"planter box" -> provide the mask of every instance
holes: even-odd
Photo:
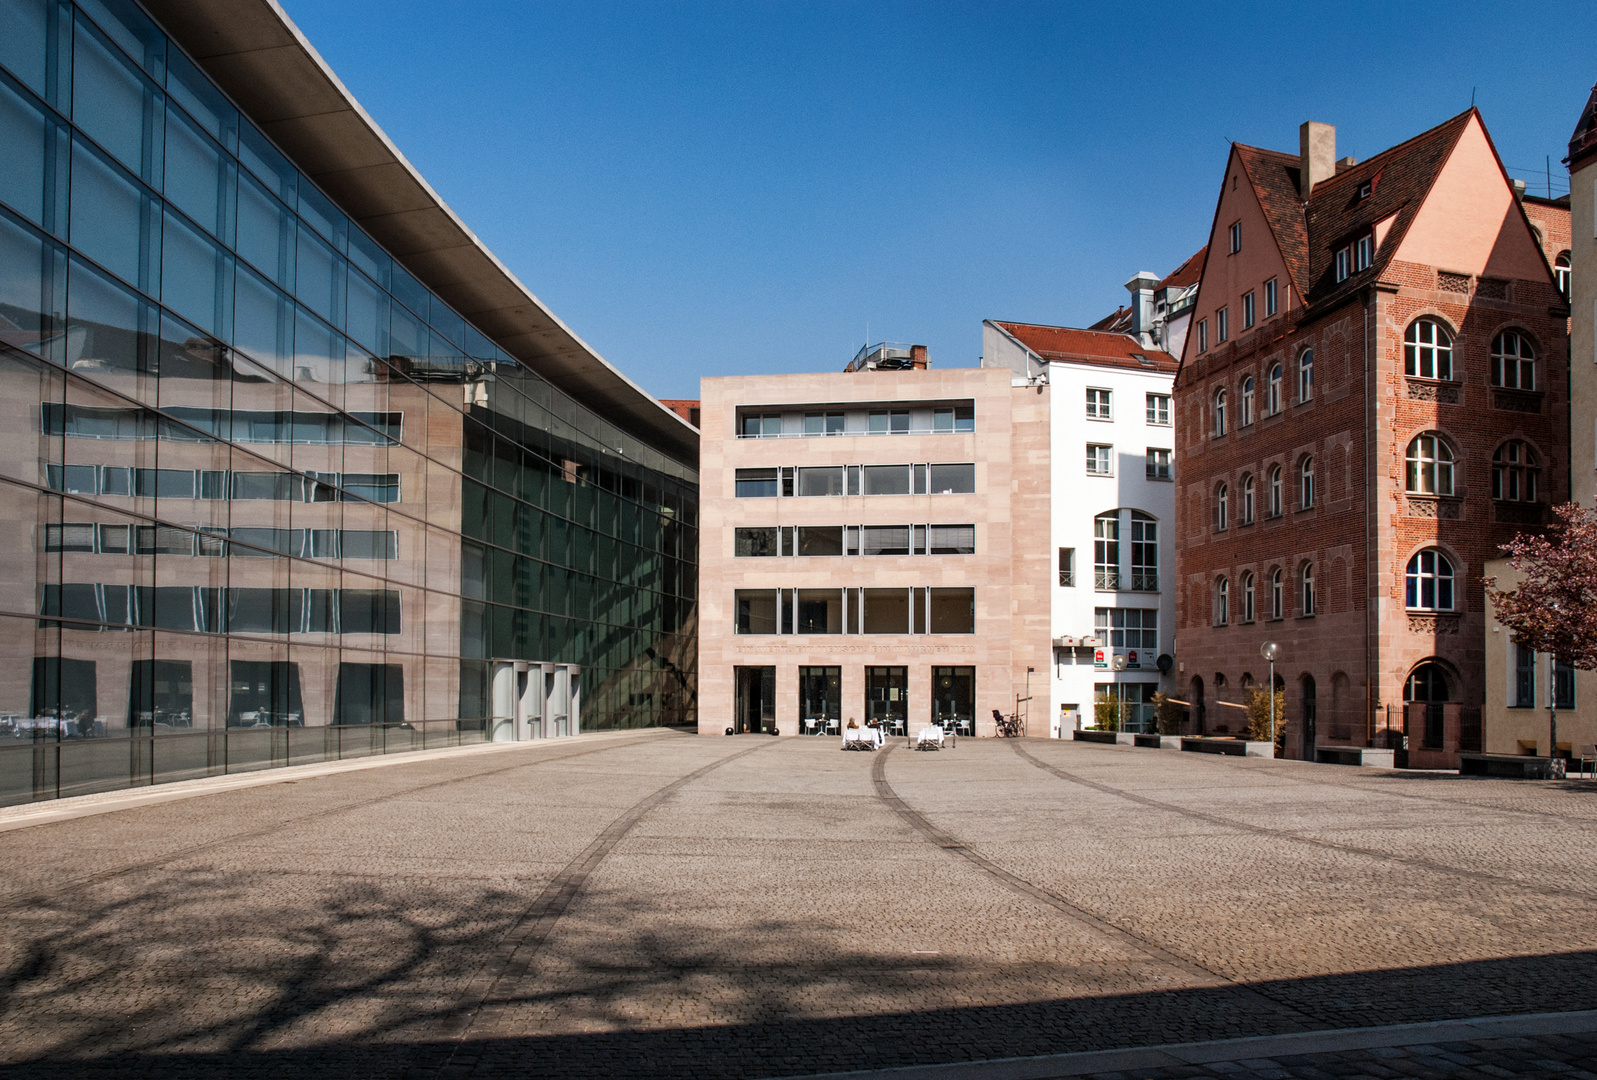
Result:
[[[1191,752],[1196,752],[1238,756],[1269,758],[1274,757],[1272,744],[1268,740],[1260,741],[1206,737],[1182,737],[1180,750]]]
[[[1396,768],[1396,750],[1365,747],[1328,747],[1322,746],[1316,748],[1315,760],[1319,763],[1390,768]]]
[[[1529,779],[1563,779],[1565,775],[1565,763],[1563,759],[1523,755],[1511,755],[1476,753],[1459,754],[1459,774]]]
[[[1134,736],[1134,745],[1139,747],[1181,750],[1182,739],[1180,736],[1161,735],[1153,733],[1139,733]]]

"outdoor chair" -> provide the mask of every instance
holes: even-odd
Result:
[[[1580,773],[1597,776],[1597,746],[1586,744],[1579,748],[1578,764]]]

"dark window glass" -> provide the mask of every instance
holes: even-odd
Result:
[[[773,634],[777,633],[776,612],[776,590],[737,590],[734,595],[735,609],[735,634]]]
[[[233,257],[187,224],[168,213],[164,222],[162,243],[161,298],[163,303],[206,332],[226,339],[231,336]]]
[[[931,588],[930,593],[930,634],[969,634],[975,632],[974,617],[974,590],[970,588]]]
[[[233,205],[236,189],[236,169],[230,157],[192,122],[176,109],[169,109],[166,124],[165,173],[164,196],[202,228],[229,245],[233,240]]]
[[[864,466],[863,471],[862,495],[893,495],[910,493],[910,469],[904,465],[883,465],[879,466]]]
[[[931,525],[929,531],[929,553],[933,555],[962,554],[975,554],[975,525]]]
[[[797,530],[797,554],[801,556],[842,556],[842,527],[800,526]]]
[[[162,130],[165,112],[162,94],[135,65],[80,19],[77,24],[73,63],[73,122],[97,143],[147,183],[159,188],[162,175]]]
[[[797,616],[796,632],[802,634],[842,634],[842,591],[838,589],[805,590],[799,589],[796,596]]]
[[[398,591],[371,589],[339,589],[338,595],[340,633],[363,633],[392,635],[400,633],[400,599]]]
[[[237,190],[237,253],[282,289],[294,288],[295,252],[297,226],[290,211],[261,185],[245,175],[239,179]]]
[[[402,724],[404,720],[403,666],[398,664],[345,663],[339,665],[334,711],[334,724]]]
[[[864,596],[863,634],[906,634],[910,632],[909,621],[909,590],[902,588],[868,588],[863,590]]]
[[[74,141],[70,242],[85,254],[133,285],[149,293],[155,293],[160,271],[162,224],[159,203],[143,188],[81,141]]]
[[[43,97],[45,93],[48,21],[56,6],[46,0],[8,0],[0,9],[0,63],[25,84]]]
[[[773,467],[763,469],[737,469],[735,479],[735,493],[737,498],[764,497],[778,497],[778,471]]]
[[[240,125],[239,146],[240,161],[275,195],[291,206],[297,201],[298,173],[283,155],[251,124],[246,121]]]
[[[395,473],[377,474],[344,473],[340,478],[345,500],[360,499],[381,503],[400,502],[399,476]]]
[[[393,530],[351,530],[340,530],[339,537],[340,554],[343,558],[386,560],[398,559],[398,532]]]
[[[48,333],[49,322],[44,314],[50,309],[44,294],[44,261],[47,248],[39,239],[4,215],[0,214],[0,275],[0,320],[8,324],[0,334],[0,339],[5,345],[39,351]]]
[[[298,234],[295,295],[319,316],[337,325],[342,325],[345,278],[345,262],[330,246],[302,226]]]
[[[0,81],[0,145],[7,149],[0,157],[0,199],[37,225],[44,225],[46,160],[46,150],[49,125],[42,110]],[[4,56],[7,14],[5,5],[0,5],[0,57]]]
[[[930,484],[929,489],[932,494],[949,493],[975,493],[974,464],[931,464],[930,469]]]
[[[864,526],[862,530],[861,555],[910,555],[910,530],[908,526]]]
[[[738,528],[735,532],[735,556],[740,557],[773,557],[778,555],[778,530],[772,526],[761,528]]]
[[[289,556],[299,554],[299,541],[303,530],[257,527],[234,527],[230,534],[234,544],[231,550],[234,555],[244,557],[260,557]]]

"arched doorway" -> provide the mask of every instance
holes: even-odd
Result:
[[[1302,728],[1302,760],[1314,761],[1317,730],[1317,690],[1315,680],[1311,674],[1304,673],[1300,679]]]
[[[1451,701],[1452,681],[1448,673],[1437,662],[1425,661],[1414,668],[1404,684],[1405,722],[1411,711],[1406,707],[1412,703],[1423,703],[1425,707],[1422,740],[1422,747],[1429,749],[1442,749],[1444,742],[1444,703]],[[1415,734],[1411,731],[1407,731],[1411,739]]]

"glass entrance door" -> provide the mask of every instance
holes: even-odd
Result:
[[[974,735],[975,695],[975,667],[934,667],[932,675],[933,703],[933,718],[935,723],[947,730],[952,730],[961,735]]]
[[[801,734],[839,734],[841,730],[841,667],[801,667],[799,671],[800,729]]]
[[[735,668],[736,683],[735,728],[738,734],[775,732],[775,666]]]
[[[874,720],[879,722],[885,732],[892,734],[904,734],[907,726],[907,667],[876,667],[866,667],[865,707],[867,722]]]

